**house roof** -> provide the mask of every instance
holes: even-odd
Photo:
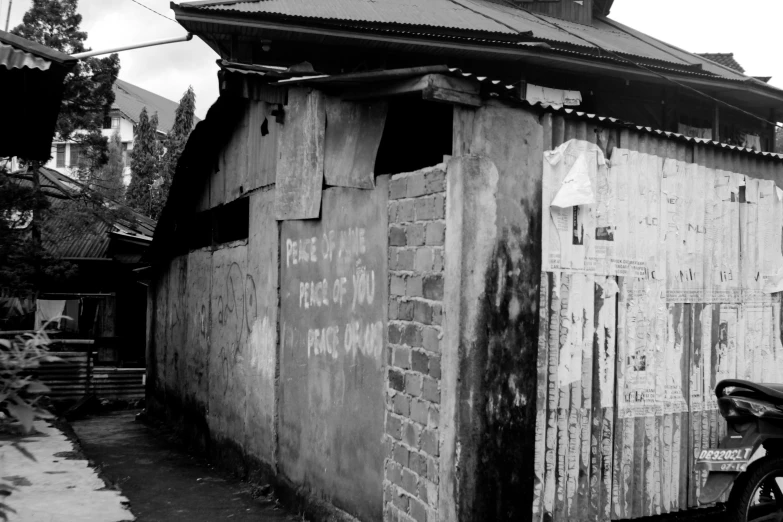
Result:
[[[186,12],[210,13],[214,16],[228,16],[274,20],[293,24],[309,22],[348,29],[447,38],[470,38],[485,45],[502,43],[516,45],[532,42],[544,42],[550,44],[554,49],[578,53],[598,59],[608,59],[603,49],[646,63],[656,63],[667,69],[688,73],[738,81],[756,81],[726,65],[683,50],[634,30],[600,14],[609,10],[607,6],[597,11],[590,26],[566,21],[497,2],[486,0],[322,0],[315,2],[308,0],[202,0],[172,5],[179,20],[187,27]]]
[[[159,121],[158,130],[167,135],[173,126],[178,103],[125,81],[117,79],[112,87],[116,98],[111,108],[120,111],[124,116],[135,124],[145,106],[150,117],[157,112]]]
[[[42,167],[38,170],[40,183],[53,210],[52,217],[46,221],[46,226],[43,232],[43,241],[45,248],[53,255],[60,258],[114,259],[109,249],[113,238],[125,239],[143,243],[150,243],[156,225],[155,221],[134,211],[127,207],[102,196],[81,183],[52,169]],[[91,198],[89,204],[101,205],[113,212],[107,213],[93,213],[96,219],[87,221],[73,219],[69,212],[65,212],[69,202],[83,197]],[[18,179],[19,183],[30,185],[30,181]]]
[[[78,60],[66,54],[40,44],[0,30],[0,64],[8,68],[16,68],[27,67],[48,70],[52,62],[63,65],[69,68],[74,66]]]
[[[734,53],[700,53],[697,55],[712,61],[730,68],[741,73],[745,72],[744,68],[734,59]]]

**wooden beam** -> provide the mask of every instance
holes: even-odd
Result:
[[[720,108],[717,102],[714,106],[714,115],[712,129],[712,140],[718,142],[720,141],[720,136],[719,132],[720,126]]]
[[[479,92],[479,86],[477,82],[461,78],[457,78],[440,74],[429,74],[418,77],[389,83],[377,84],[370,84],[345,90],[341,94],[341,98],[352,101],[365,100],[383,98],[421,92],[423,99],[442,102],[476,107],[481,106],[482,102]]]

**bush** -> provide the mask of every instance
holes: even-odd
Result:
[[[39,367],[41,362],[60,361],[57,357],[50,355],[48,347],[50,340],[45,332],[46,324],[40,330],[10,339],[0,339],[0,424],[20,427],[23,433],[31,432],[35,418],[49,418],[53,416],[38,404],[42,394],[48,392],[49,388],[32,375],[32,371]]]

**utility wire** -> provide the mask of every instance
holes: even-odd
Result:
[[[166,19],[178,24],[179,25],[175,20],[155,10],[140,2],[136,0],[131,0],[131,1],[148,10]]]
[[[548,20],[529,10],[522,8],[526,12],[538,19],[542,22],[550,25],[562,31],[587,43],[601,51],[617,59],[635,66],[676,85],[718,103],[765,123],[772,125],[777,128],[783,128],[781,124],[771,121],[724,101],[714,97],[702,91],[682,83],[648,67],[614,52],[604,48],[588,39],[566,29],[554,22]],[[518,30],[499,20],[489,15],[467,7],[457,0],[449,0],[452,2],[481,15],[500,24],[510,28],[519,34],[524,36],[525,32]],[[505,0],[502,0],[504,4],[515,9],[520,9],[520,7]],[[631,34],[635,38],[642,41],[638,36]]]

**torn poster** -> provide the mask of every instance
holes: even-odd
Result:
[[[579,203],[586,200],[584,194],[576,195],[567,189],[563,190],[560,203],[567,200],[578,205],[563,208],[551,205],[563,188],[564,182],[573,169],[573,177],[578,177],[583,185],[596,186],[596,177],[606,177],[606,163],[602,152],[598,146],[582,140],[570,140],[554,150],[545,153],[543,186],[542,196],[545,218],[542,225],[543,242],[545,246],[543,252],[543,271],[554,271],[562,268],[574,271],[596,272],[593,265],[594,233],[595,225],[591,207],[595,203]],[[587,180],[583,179],[585,166],[587,171]]]
[[[618,385],[621,394],[618,398],[618,416],[622,418],[633,417],[641,417],[663,413],[665,393],[661,393],[664,383],[658,381],[669,369],[666,365],[667,361],[663,356],[665,352],[667,336],[666,323],[667,316],[663,294],[664,282],[626,277],[620,279],[620,295],[618,305],[617,329]]]

